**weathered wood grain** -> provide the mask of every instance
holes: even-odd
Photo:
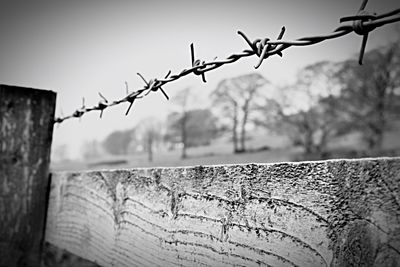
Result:
[[[0,266],[40,266],[40,250],[44,235],[47,196],[49,185],[49,164],[56,96],[55,92],[12,86],[0,85]]]
[[[104,266],[302,266],[399,266],[400,258],[400,158],[371,159],[269,164],[256,164],[196,167],[97,171],[74,173],[62,172],[53,174],[46,238],[50,243]]]

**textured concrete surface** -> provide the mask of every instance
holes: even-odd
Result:
[[[47,241],[59,247],[104,266],[260,266],[400,266],[400,158],[380,158],[378,159],[343,160],[291,163],[231,165],[96,171],[74,173],[62,172],[53,174],[46,234]]]

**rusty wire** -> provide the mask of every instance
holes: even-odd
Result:
[[[238,30],[238,34],[245,40],[249,47],[240,53],[232,54],[223,60],[216,60],[209,62],[202,61],[195,58],[194,49],[194,44],[190,45],[191,53],[191,67],[183,70],[177,74],[172,75],[170,70],[163,79],[152,79],[148,81],[139,73],[136,74],[144,81],[145,85],[140,89],[129,93],[128,85],[125,81],[127,95],[121,99],[110,102],[99,92],[101,99],[96,106],[89,107],[85,107],[84,100],[81,108],[77,109],[71,115],[55,118],[54,123],[60,123],[71,118],[80,118],[86,113],[96,110],[100,112],[100,119],[105,109],[123,103],[130,103],[125,115],[128,114],[135,100],[142,98],[152,92],[156,92],[160,90],[168,101],[169,97],[161,86],[193,73],[194,74],[202,77],[202,81],[206,83],[205,73],[220,67],[224,65],[233,63],[242,58],[248,57],[256,55],[259,59],[255,67],[258,68],[264,60],[273,55],[283,56],[282,52],[286,49],[293,46],[307,46],[319,43],[326,40],[338,38],[353,32],[359,35],[363,36],[359,57],[359,64],[362,64],[363,57],[369,33],[378,27],[391,23],[400,21],[400,8],[389,12],[378,15],[374,13],[368,13],[365,9],[368,0],[363,1],[356,15],[344,17],[340,18],[340,23],[351,22],[340,26],[331,33],[324,35],[305,37],[290,41],[282,40],[285,31],[285,27],[282,28],[276,40],[270,40],[269,38],[259,39],[252,41],[242,32]]]

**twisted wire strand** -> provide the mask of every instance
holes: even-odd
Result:
[[[193,44],[191,44],[191,60],[192,64],[190,68],[184,69],[179,73],[171,75],[171,71],[168,71],[167,75],[161,79],[154,78],[148,81],[139,73],[138,74],[145,84],[141,89],[129,93],[127,87],[127,95],[120,99],[109,102],[103,95],[99,93],[101,99],[96,106],[89,107],[85,107],[84,102],[81,108],[77,109],[71,114],[67,116],[55,118],[53,123],[61,123],[66,120],[73,118],[80,118],[85,114],[92,111],[100,111],[100,119],[104,110],[110,107],[124,103],[130,103],[125,115],[128,114],[135,100],[142,98],[152,92],[156,92],[160,90],[168,101],[169,97],[161,86],[172,82],[190,74],[201,76],[203,81],[206,82],[205,73],[218,68],[224,65],[231,64],[243,58],[252,56],[256,56],[260,59],[255,67],[256,69],[262,64],[263,60],[271,56],[276,55],[283,56],[282,52],[292,46],[308,46],[316,44],[326,40],[338,38],[353,32],[363,36],[363,40],[360,52],[359,62],[362,64],[362,59],[367,41],[368,33],[379,27],[392,23],[400,21],[400,8],[378,15],[369,13],[364,11],[367,0],[363,0],[357,15],[349,16],[340,18],[340,22],[354,22],[347,24],[341,25],[332,32],[324,35],[319,35],[299,38],[292,41],[282,40],[285,30],[283,26],[277,40],[270,40],[269,38],[259,39],[252,41],[242,32],[238,30],[238,34],[246,41],[250,49],[245,49],[241,52],[232,54],[225,59],[206,62],[195,58]]]

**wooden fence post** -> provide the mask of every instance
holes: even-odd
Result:
[[[0,85],[0,266],[40,266],[41,249],[44,238],[44,231],[49,183],[49,166],[56,96],[56,92],[4,85]]]

